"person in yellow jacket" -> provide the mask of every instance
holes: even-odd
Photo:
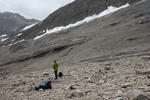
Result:
[[[57,75],[58,71],[58,65],[55,59],[53,66],[53,68],[55,76],[55,80],[58,79],[58,73]]]

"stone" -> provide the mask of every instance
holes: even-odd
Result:
[[[150,20],[146,17],[141,18],[137,23],[140,24],[148,23],[149,21]]]
[[[49,72],[45,72],[41,74],[44,76],[49,76]]]
[[[127,88],[132,86],[131,83],[126,83],[122,85],[121,88]]]
[[[75,97],[80,97],[84,96],[84,93],[80,90],[78,89],[74,91],[73,94]]]
[[[144,60],[148,60],[149,61],[150,60],[150,56],[145,56],[141,58]]]
[[[104,83],[104,81],[103,76],[101,71],[96,72],[94,75],[93,75],[89,77],[89,82],[94,83],[98,85]]]
[[[118,97],[113,100],[124,100],[124,98],[122,97]]]
[[[135,70],[135,73],[138,74],[144,75],[149,74],[150,74],[150,69],[146,69],[148,70]]]
[[[0,80],[6,79],[5,75],[4,77],[1,77]]]
[[[70,92],[67,92],[66,96],[67,98],[80,97],[84,96],[84,94],[81,90],[77,89]]]
[[[139,90],[133,89],[135,90],[131,90],[121,96],[115,98],[114,100],[150,100],[150,99],[147,94],[140,90]]]
[[[80,85],[78,84],[74,84],[70,85],[66,88],[69,90],[73,90],[78,89]]]
[[[105,69],[106,70],[110,70],[112,68],[109,66],[105,66],[104,70]]]
[[[148,78],[150,79],[150,74],[148,74],[147,77]]]
[[[148,98],[147,94],[140,90],[137,90],[136,89],[128,91],[125,95],[125,97],[129,98],[129,100],[150,100],[150,98]]]

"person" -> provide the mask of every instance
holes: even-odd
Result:
[[[53,68],[55,76],[55,80],[58,79],[58,73],[57,75],[58,71],[58,65],[55,59],[53,66]]]
[[[35,89],[37,91],[40,89],[52,89],[51,81],[49,81],[45,83],[41,85],[40,84],[37,88],[36,86]]]

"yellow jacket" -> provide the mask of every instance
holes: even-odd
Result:
[[[58,64],[56,63],[54,63],[53,66],[54,71],[58,71]]]

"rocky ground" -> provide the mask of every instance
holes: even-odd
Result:
[[[81,63],[74,65],[65,65],[61,66],[61,64],[59,70],[63,72],[64,76],[60,79],[56,80],[53,79],[53,71],[49,68],[50,69],[45,69],[38,71],[31,72],[23,74],[14,74],[1,77],[0,82],[0,100],[72,100],[124,100],[119,97],[129,93],[127,92],[133,90],[134,92],[136,88],[139,91],[143,91],[147,98],[150,97],[150,70],[148,70],[150,65],[150,55],[142,55],[144,56],[139,56],[124,58],[116,60],[113,60],[101,62]],[[97,84],[89,82],[89,77],[95,74],[98,70],[101,70],[102,79],[100,79],[105,81],[100,84]],[[36,91],[35,92],[34,87],[39,85],[49,80],[53,81],[52,82],[52,89]],[[136,100],[148,100],[150,99],[145,99],[142,97],[143,99],[133,99]],[[133,100],[131,99],[124,99],[127,100]]]

